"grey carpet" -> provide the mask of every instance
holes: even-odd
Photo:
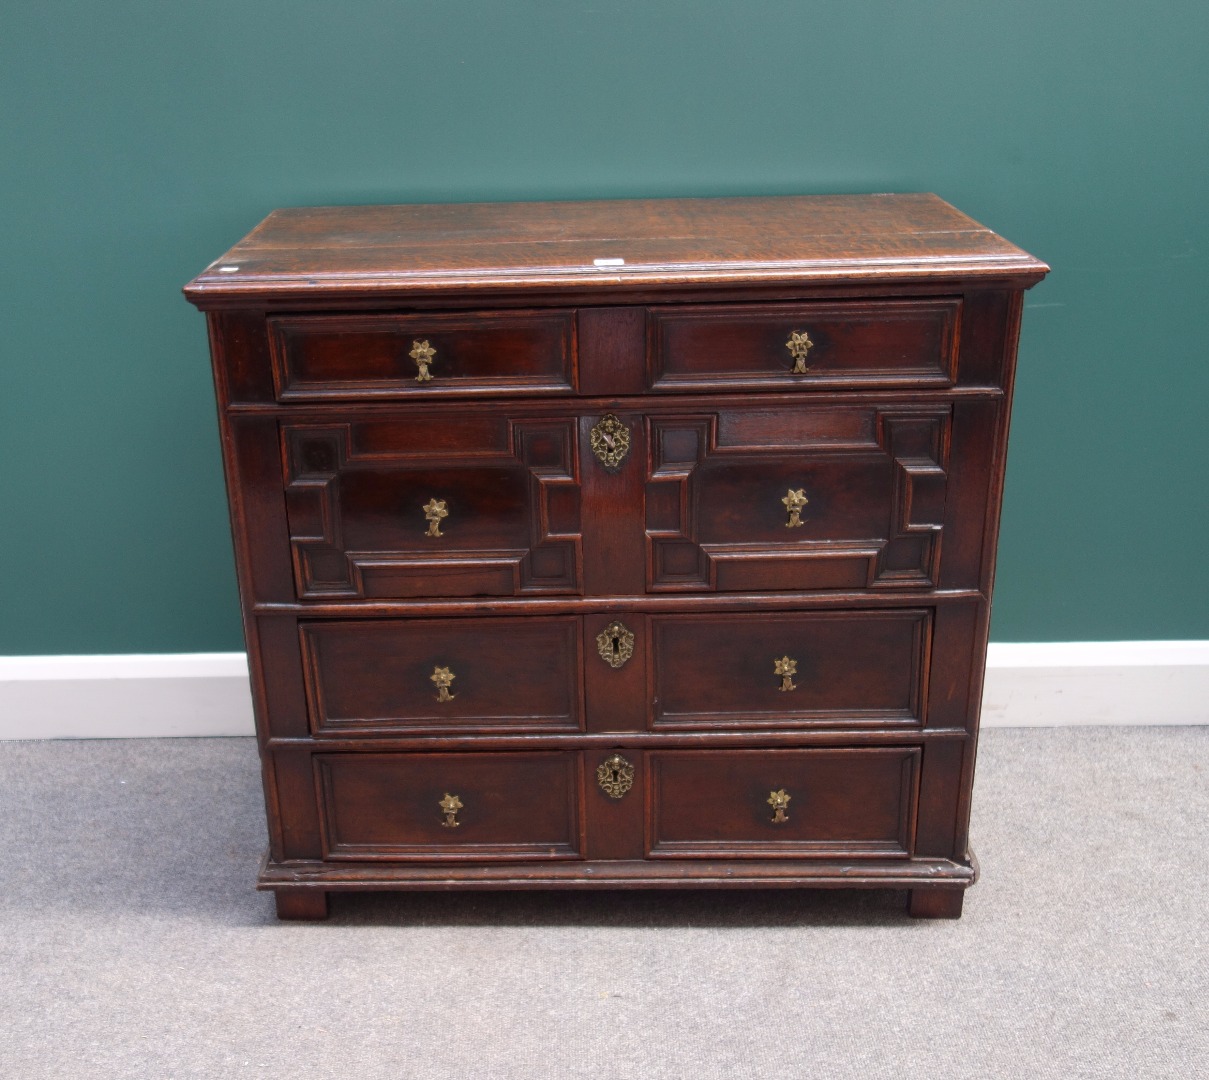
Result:
[[[334,897],[332,920],[323,924],[277,924],[270,897],[251,888],[265,832],[254,744],[245,739],[0,744],[0,867],[0,1077],[41,1077],[476,1078],[998,1078],[1205,1077],[1209,1071],[1209,728],[993,730],[983,735],[973,837],[984,871],[960,922],[912,922],[901,911],[902,894],[804,893],[369,895]]]

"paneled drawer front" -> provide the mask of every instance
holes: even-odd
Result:
[[[910,855],[914,846],[915,812],[921,751],[917,748],[657,751],[647,754],[650,789],[647,845],[648,857],[700,858],[731,857],[878,857]]]
[[[681,306],[648,310],[648,349],[651,388],[669,391],[725,388],[729,390],[782,390],[798,388],[951,386],[955,382],[960,298],[930,298],[751,305]]]
[[[331,424],[282,423],[287,513],[298,597],[397,598],[579,592],[581,587],[580,498],[574,419],[515,419],[504,414],[422,414],[402,419],[353,420]]]
[[[799,613],[650,615],[652,728],[659,729],[750,728],[782,729],[817,726],[921,725],[925,707],[927,661],[932,619],[929,610],[897,610]]]
[[[646,531],[648,543],[648,588],[653,591],[859,590],[869,588],[930,587],[937,583],[947,488],[951,413],[949,405],[876,407],[806,405],[798,407],[738,408],[691,414],[654,416],[649,421],[650,463],[646,488]]]
[[[577,752],[534,752],[438,754],[323,754],[314,757],[320,794],[323,857],[329,859],[436,860],[581,859],[582,790],[581,757]]]
[[[498,730],[579,731],[583,729],[580,678],[580,619],[576,617],[380,620],[307,622],[300,625],[311,730],[316,734],[459,734]]]
[[[269,324],[274,382],[279,401],[400,399],[418,396],[571,393],[574,389],[574,313],[567,310],[411,315],[368,314],[270,317]]]

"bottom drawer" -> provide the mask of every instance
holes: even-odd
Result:
[[[913,848],[916,800],[921,752],[918,748],[867,748],[857,749],[722,750],[654,751],[646,756],[650,788],[646,845],[647,857],[691,858],[744,857],[910,856]]]
[[[321,754],[314,757],[320,795],[323,858],[329,859],[376,860],[483,860],[582,859],[581,755],[572,751],[497,753]]]

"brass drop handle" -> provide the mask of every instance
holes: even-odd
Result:
[[[437,499],[433,497],[421,508],[428,523],[427,530],[425,535],[431,537],[440,537],[444,535],[439,528],[443,519],[447,518],[449,514],[446,501]]]
[[[794,361],[791,373],[798,374],[803,374],[807,373],[806,361],[808,352],[815,345],[806,331],[792,331],[786,345]]]
[[[430,346],[429,340],[413,340],[413,346],[409,354],[416,364],[418,369],[418,373],[415,378],[417,382],[432,381],[433,377],[429,369],[436,355],[436,350]]]
[[[461,823],[456,820],[457,813],[464,805],[458,796],[446,792],[444,796],[438,803],[444,816],[443,827],[454,828],[459,827]]]
[[[766,801],[774,809],[774,815],[771,820],[772,823],[784,823],[788,821],[787,808],[791,797],[783,788],[776,791],[771,791]]]
[[[430,678],[438,690],[437,702],[450,702],[456,696],[449,691],[453,681],[457,676],[447,667],[437,666]]]
[[[781,658],[774,660],[774,674],[782,679],[778,690],[782,692],[796,691],[797,687],[791,677],[797,673],[797,661],[785,655]]]
[[[808,504],[809,500],[802,489],[789,489],[785,497],[780,500],[786,508],[788,519],[786,523],[786,528],[800,527],[805,524],[801,519],[801,513]]]

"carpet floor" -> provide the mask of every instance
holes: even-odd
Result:
[[[984,871],[958,922],[909,920],[900,893],[814,892],[336,895],[326,924],[278,924],[270,895],[252,890],[265,835],[256,752],[251,739],[0,743],[0,1077],[5,1078],[431,1078],[916,1078],[1205,1078],[1209,1061],[1209,728],[995,729],[983,734],[971,837]]]

